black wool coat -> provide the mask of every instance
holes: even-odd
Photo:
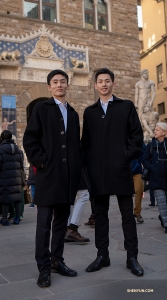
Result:
[[[167,138],[165,138],[164,142],[159,143],[154,137],[151,142],[147,145],[146,150],[144,154],[142,162],[144,167],[149,170],[149,188],[155,190],[153,189],[158,189],[167,190],[167,154],[165,148],[167,149]],[[157,144],[158,146],[158,153],[157,150]],[[159,158],[161,160],[158,160],[158,156]],[[165,142],[165,147],[164,148],[164,144]]]
[[[21,168],[23,171],[23,165],[22,154],[18,147],[14,142],[13,140],[3,140],[0,145],[0,203],[8,204],[12,202],[21,202],[22,200],[22,186],[23,184],[22,179]]]
[[[131,170],[130,161],[133,159],[138,159],[142,150],[143,134],[140,122],[136,110],[132,101],[128,100],[123,100],[113,96],[113,101],[108,104],[106,115],[105,115],[100,103],[100,99],[94,104],[85,109],[83,126],[82,143],[86,165],[87,165],[91,188],[91,196],[95,197],[106,194],[113,195],[130,195],[134,193],[133,175]]]
[[[65,132],[63,116],[62,115],[58,105],[57,105],[52,97],[49,100],[37,103],[34,109],[24,134],[23,141],[23,145],[27,156],[32,165],[37,168],[36,174],[34,203],[39,206],[48,206],[60,203],[68,203],[72,204],[74,203],[80,180],[81,164],[80,141],[80,135],[79,118],[77,112],[67,103],[67,131]],[[41,166],[43,163],[43,169]]]
[[[27,182],[28,185],[35,185],[35,181],[36,175],[34,171],[33,167],[30,163],[29,170],[29,172]]]

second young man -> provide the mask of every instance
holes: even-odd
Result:
[[[97,257],[93,263],[85,270],[92,273],[110,265],[109,250],[108,252],[109,242],[109,222],[108,218],[109,200],[109,195],[117,195],[118,203],[122,218],[122,224],[125,242],[125,248],[127,251],[127,260],[126,264],[133,274],[139,276],[143,276],[143,270],[137,260],[138,248],[138,244],[135,219],[133,213],[133,203],[132,194],[134,193],[133,176],[130,164],[131,159],[138,158],[142,149],[143,134],[139,119],[137,115],[135,107],[132,101],[119,99],[112,94],[114,84],[114,74],[106,68],[98,70],[95,76],[95,87],[99,93],[100,99],[94,104],[85,109],[84,115],[82,143],[91,186],[91,196],[94,197],[96,214],[95,219],[95,243],[98,250]]]

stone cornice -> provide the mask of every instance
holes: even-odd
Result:
[[[31,21],[34,23],[45,24],[50,26],[51,25],[53,26],[54,24],[54,29],[55,31],[56,27],[60,27],[67,28],[76,29],[80,31],[82,30],[83,32],[87,31],[88,32],[92,32],[95,34],[101,35],[103,36],[105,35],[110,37],[111,36],[117,36],[130,39],[132,40],[139,41],[138,36],[139,35],[133,36],[126,34],[114,32],[102,31],[94,29],[89,29],[77,26],[73,26],[65,24],[60,23],[56,23],[48,21],[41,20],[35,19],[26,18],[21,16],[13,15],[9,15],[1,13],[0,12],[0,17],[4,17],[6,18],[22,20],[27,21]]]
[[[45,24],[41,24],[43,25],[36,31],[28,33],[30,34],[27,33],[21,36],[14,36],[13,34],[12,38],[9,34],[7,35],[3,35],[5,34],[0,35],[0,40],[3,41],[7,41],[21,43],[25,42],[34,38],[38,37],[42,35],[47,35],[51,39],[58,43],[58,44],[63,46],[63,48],[70,50],[77,50],[79,51],[84,50],[88,50],[88,48],[87,46],[83,46],[81,45],[77,46],[73,44],[72,45],[66,42],[65,42],[53,33],[52,33],[46,28]]]
[[[166,34],[162,36],[162,37],[158,42],[153,45],[148,49],[140,54],[140,57],[141,59],[145,57],[146,56],[155,49],[159,47],[163,44],[165,43],[167,36],[167,32]]]

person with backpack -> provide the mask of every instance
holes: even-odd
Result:
[[[167,124],[163,122],[158,122],[156,125],[154,133],[154,137],[151,142],[147,145],[146,150],[143,157],[143,161],[142,161],[144,168],[148,169],[149,175],[149,187],[154,190],[154,193],[155,199],[158,205],[158,209],[160,214],[159,217],[160,223],[161,221],[161,226],[165,228],[165,233],[167,233],[167,137]]]

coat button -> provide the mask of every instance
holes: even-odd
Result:
[[[61,118],[60,121],[63,121],[63,118]]]
[[[102,118],[105,118],[105,115],[102,115]]]
[[[66,159],[64,158],[61,160],[64,162],[66,162]]]
[[[66,148],[66,145],[62,145],[62,148]]]
[[[61,131],[61,135],[64,135],[64,131]]]

